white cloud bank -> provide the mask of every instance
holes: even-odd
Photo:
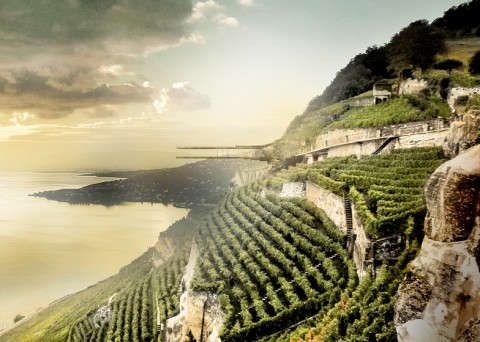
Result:
[[[189,20],[192,23],[204,21],[210,21],[220,26],[225,27],[235,27],[239,26],[239,22],[237,18],[229,16],[225,13],[226,8],[213,0],[208,0],[206,1],[199,1],[194,5],[192,10],[192,14]]]
[[[178,82],[180,83],[175,83],[169,88],[163,88],[160,92],[158,97],[153,104],[158,113],[171,112],[189,112],[209,108],[211,104],[211,100],[209,96],[194,89],[189,82]]]
[[[42,119],[56,119],[68,116],[80,109],[152,101],[152,89],[140,86],[144,79],[143,75],[137,75],[129,70],[138,56],[173,47],[189,42],[202,43],[203,39],[194,31],[189,19],[193,14],[191,0],[103,0],[99,1],[83,0],[62,1],[54,0],[33,1],[29,0],[2,0],[0,18],[0,112],[7,113],[29,112]],[[18,122],[21,118],[14,117]]]
[[[248,7],[250,7],[258,5],[257,1],[255,0],[238,0],[238,3],[243,6]]]

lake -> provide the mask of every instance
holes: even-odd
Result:
[[[0,329],[13,323],[13,317],[17,314],[27,315],[59,298],[82,289],[116,273],[121,267],[127,264],[156,243],[159,233],[187,214],[188,210],[160,204],[127,203],[109,207],[97,205],[72,205],[29,196],[27,195],[39,191],[81,187],[86,185],[114,179],[115,178],[100,178],[71,173],[0,173]]]

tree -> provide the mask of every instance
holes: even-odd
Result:
[[[418,20],[401,30],[398,34],[394,35],[387,47],[391,64],[395,67],[406,67],[411,66],[425,69],[431,66],[437,53],[442,52],[445,48],[445,35],[442,29],[429,25],[427,20]]]
[[[478,34],[479,23],[478,18],[478,14],[480,11],[480,0],[472,0],[456,6],[455,6],[444,12],[443,16],[433,21],[432,25],[437,27],[446,28],[447,32],[450,36],[469,36],[473,34]]]
[[[473,75],[480,75],[480,51],[477,51],[470,61],[468,71]]]
[[[13,318],[13,322],[16,323],[23,319],[25,316],[21,315],[22,314],[18,314]]]
[[[435,63],[433,66],[434,69],[441,70],[445,70],[447,71],[449,76],[451,75],[451,70],[455,69],[463,65],[463,63],[461,61],[453,59],[448,59]]]

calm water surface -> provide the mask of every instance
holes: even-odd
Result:
[[[144,252],[149,246],[153,246],[157,240],[159,233],[187,214],[187,210],[159,204],[126,203],[122,205],[110,207],[95,205],[71,205],[28,196],[34,192],[64,188],[76,188],[90,184],[113,179],[92,177],[69,173],[0,173],[0,328],[10,325],[15,314],[29,315],[37,309],[65,295],[82,289],[116,273],[119,269]]]

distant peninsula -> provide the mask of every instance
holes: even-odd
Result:
[[[51,200],[73,204],[97,204],[109,206],[129,202],[139,202],[173,204],[177,207],[190,208],[196,205],[211,203],[229,189],[229,183],[237,169],[248,165],[248,161],[233,161],[208,160],[185,165],[175,168],[141,171],[115,171],[89,174],[100,177],[112,177],[127,178],[117,180],[97,183],[77,189],[65,189],[37,192],[29,196],[42,197]]]

